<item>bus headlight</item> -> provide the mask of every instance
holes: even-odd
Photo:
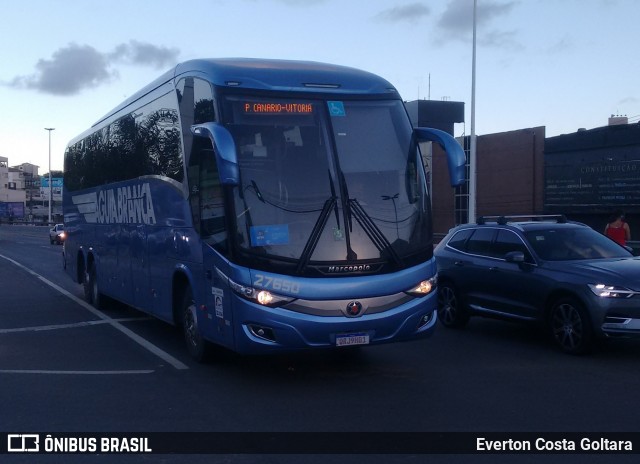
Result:
[[[258,303],[265,305],[268,305],[272,303],[274,299],[274,296],[268,291],[264,290],[260,290],[257,294],[257,298]]]
[[[406,293],[413,296],[420,297],[424,296],[432,292],[436,288],[437,282],[437,277],[435,276],[431,278],[421,282],[416,286],[411,289],[406,291]]]
[[[277,306],[288,303],[294,300],[294,298],[276,294],[267,290],[261,289],[257,289],[252,287],[239,284],[229,279],[230,288],[238,295],[250,301],[266,306]]]

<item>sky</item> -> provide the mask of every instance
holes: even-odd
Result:
[[[297,59],[353,66],[379,75],[393,83],[405,101],[427,99],[465,102],[465,124],[456,124],[456,136],[471,134],[473,0],[192,0],[184,3],[173,0],[31,0],[27,2],[0,0],[0,156],[8,158],[10,167],[26,162],[38,165],[40,175],[49,172],[49,135],[51,139],[51,169],[62,170],[65,145],[129,96],[181,61],[197,58],[237,57]],[[624,115],[632,122],[640,121],[640,60],[638,28],[640,0],[477,0],[475,134],[482,135],[545,125],[547,137],[605,126],[612,115]]]

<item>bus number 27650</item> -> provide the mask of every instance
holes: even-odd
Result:
[[[254,286],[262,288],[276,291],[280,291],[293,294],[298,294],[300,289],[300,285],[298,283],[284,279],[267,276],[260,274],[256,274],[254,284]]]

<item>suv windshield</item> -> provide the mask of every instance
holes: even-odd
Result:
[[[236,212],[238,245],[243,252],[296,264],[299,272],[308,267],[369,262],[371,272],[390,264],[395,268],[415,264],[414,259],[423,259],[430,249],[429,203],[425,188],[424,174],[417,151],[411,149],[411,127],[401,101],[336,101],[273,99],[227,96],[224,107],[226,126],[235,138],[241,182],[234,190],[234,205]]]
[[[527,239],[536,253],[544,260],[558,261],[563,260],[576,260],[617,258],[633,256],[630,252],[608,238],[587,227],[566,227],[535,230],[524,232]]]

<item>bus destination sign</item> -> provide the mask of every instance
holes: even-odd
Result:
[[[313,104],[309,103],[303,103],[289,102],[285,103],[273,102],[243,102],[243,109],[245,114],[268,115],[282,115],[305,114],[313,114]]]

